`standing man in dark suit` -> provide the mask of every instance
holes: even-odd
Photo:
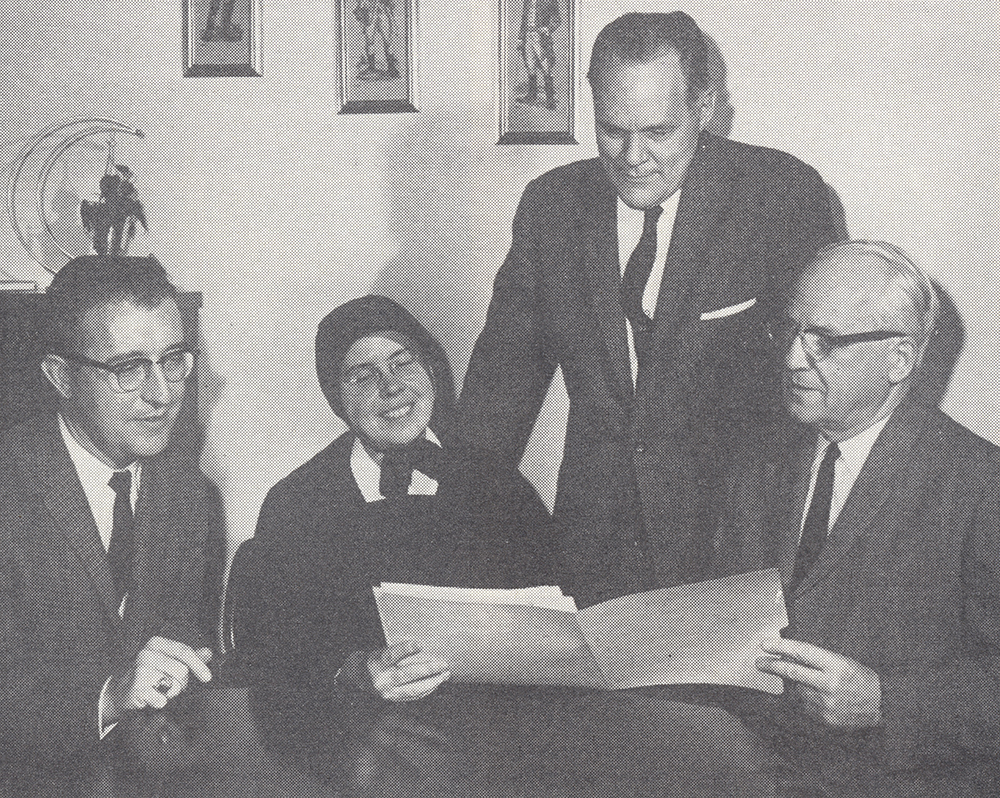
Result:
[[[922,400],[911,398],[911,388],[936,319],[937,299],[929,279],[899,250],[883,243],[851,242],[825,249],[800,280],[785,323],[775,336],[784,359],[784,403],[798,426],[747,443],[751,453],[734,467],[728,513],[717,539],[717,576],[768,567],[780,567],[786,587],[790,624],[781,640],[765,643],[759,669],[786,678],[786,695],[746,699],[748,716],[780,757],[779,796],[996,796],[1000,748],[1000,451]]]
[[[208,681],[204,596],[206,542],[221,525],[221,508],[207,481],[185,457],[167,449],[194,362],[194,346],[185,337],[175,289],[155,258],[101,257],[75,258],[56,275],[48,292],[51,312],[42,371],[58,393],[59,413],[30,420],[0,436],[0,763],[0,795],[114,795],[115,726],[146,707],[161,708],[185,689],[191,679]]]
[[[814,170],[789,155],[705,134],[717,100],[709,81],[707,41],[693,20],[681,11],[668,14],[629,14],[609,24],[595,40],[590,68],[600,158],[573,163],[544,174],[527,187],[514,219],[512,248],[497,276],[486,323],[473,352],[460,403],[460,443],[518,462],[555,369],[560,365],[569,395],[569,416],[555,508],[564,557],[564,582],[584,604],[639,590],[696,580],[703,575],[711,548],[712,500],[735,441],[757,426],[768,408],[766,341],[763,322],[775,296],[792,281],[795,270],[837,236],[827,188]]]

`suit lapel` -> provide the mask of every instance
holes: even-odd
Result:
[[[586,267],[586,274],[590,297],[603,344],[607,375],[613,392],[625,406],[631,403],[633,394],[626,324],[621,302],[617,223],[617,196],[611,184],[604,178],[589,187],[589,191],[584,192],[585,206],[579,220],[578,239],[581,243],[581,258]]]
[[[699,305],[694,300],[702,286],[713,286],[725,276],[708,272],[709,262],[704,255],[712,249],[711,238],[721,215],[727,210],[732,194],[732,175],[721,164],[709,137],[704,135],[682,185],[680,200],[673,227],[654,317],[651,364],[654,370],[676,362],[676,350],[681,329],[692,317]],[[653,384],[662,385],[662,380],[640,380],[640,389],[650,390]]]
[[[815,456],[816,434],[808,428],[798,425],[789,425],[775,440],[775,446],[772,450],[779,465],[774,468],[775,477],[773,483],[765,484],[761,491],[764,503],[764,517],[763,528],[765,536],[764,546],[768,553],[767,562],[777,566],[781,572],[783,584],[787,586],[790,582],[799,541],[803,509],[809,487],[811,466]]]
[[[689,316],[693,308],[690,298],[700,284],[712,284],[714,277],[706,273],[705,253],[712,249],[710,238],[723,211],[727,208],[732,194],[730,173],[722,169],[712,147],[704,137],[682,185],[679,205],[674,223],[655,314],[656,319],[654,347],[675,339],[679,327]]]
[[[118,629],[120,622],[114,588],[106,552],[101,541],[92,512],[59,430],[57,421],[54,417],[39,426],[29,444],[31,448],[22,462],[26,472],[32,474],[40,495],[53,520],[54,534],[61,535],[76,552],[92,580],[114,629]]]
[[[906,404],[897,409],[877,439],[845,503],[815,564],[803,580],[797,593],[808,592],[845,561],[857,540],[877,526],[879,519],[884,519],[883,506],[899,488],[899,475],[911,460],[909,454],[916,441],[927,415],[927,409],[914,404]]]

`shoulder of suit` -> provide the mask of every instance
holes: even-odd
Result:
[[[995,470],[1000,468],[1000,447],[969,429],[935,406],[928,411],[925,433],[928,446],[933,446],[939,450],[959,467],[963,464],[974,464],[973,468],[991,467]]]
[[[579,196],[582,192],[588,192],[602,188],[613,190],[599,158],[592,158],[569,163],[552,169],[529,182],[524,195],[541,194],[557,194],[564,193]]]
[[[811,166],[792,154],[776,149],[737,141],[707,134],[703,138],[704,157],[726,166],[732,171],[749,175],[756,180],[765,179],[769,174],[787,179],[799,176],[810,179],[819,178],[819,173]]]
[[[32,417],[0,433],[0,470],[15,471],[30,470],[44,463],[49,458],[62,455],[69,456],[60,435],[57,416],[52,414]]]

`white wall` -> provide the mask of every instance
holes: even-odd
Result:
[[[266,488],[341,432],[315,384],[311,343],[318,320],[335,305],[367,291],[382,291],[406,302],[444,342],[460,375],[483,319],[493,275],[509,243],[509,223],[524,183],[549,167],[593,153],[589,92],[581,85],[577,147],[496,146],[496,9],[493,0],[474,5],[446,0],[420,0],[418,114],[367,116],[337,115],[333,0],[263,1],[263,78],[182,78],[179,3],[0,0],[0,157],[8,161],[31,135],[56,121],[83,116],[110,116],[136,126],[147,135],[121,158],[132,167],[151,221],[150,246],[185,289],[204,293],[203,417],[208,429],[203,465],[224,491],[232,540],[249,537]],[[998,11],[994,2],[728,4],[698,1],[684,6],[716,41],[726,61],[735,116],[732,137],[786,149],[818,167],[843,202],[851,236],[883,238],[907,248],[942,283],[963,315],[967,338],[945,405],[957,418],[1000,442],[997,303],[998,229]],[[582,3],[580,30],[581,72],[598,28],[629,7],[605,1]],[[560,449],[557,412],[536,439],[538,484],[551,487]],[[0,231],[0,266],[11,272],[31,268],[12,233]],[[672,8],[644,2],[642,10]]]

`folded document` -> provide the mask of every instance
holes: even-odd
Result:
[[[782,680],[757,670],[755,662],[762,654],[760,642],[775,637],[788,621],[778,570],[772,569],[644,592],[610,600],[581,610],[557,586],[509,590],[462,589],[388,583],[372,587],[388,644],[410,639],[420,644],[424,651],[449,663],[452,681],[491,684],[572,686],[612,689],[675,684],[715,684],[740,686],[781,694]]]

